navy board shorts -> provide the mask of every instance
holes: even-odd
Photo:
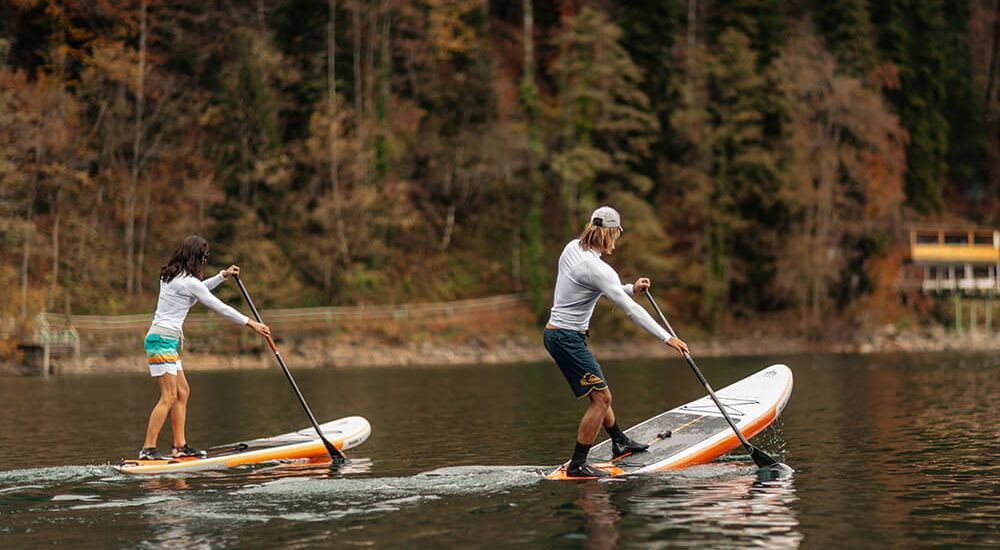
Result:
[[[578,399],[588,395],[593,389],[602,390],[608,387],[601,367],[587,345],[585,334],[574,330],[558,329],[544,329],[544,346],[559,367],[574,393]]]

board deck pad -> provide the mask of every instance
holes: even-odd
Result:
[[[674,469],[709,461],[739,446],[740,441],[713,401],[706,396],[646,420],[624,431],[632,440],[650,445],[646,451],[611,458],[611,440],[605,440],[591,448],[589,459],[593,465],[615,476]],[[773,365],[715,392],[718,398],[743,435],[748,438],[760,432],[775,420],[789,399],[793,385],[791,369],[784,365]],[[580,479],[566,477],[565,464],[548,475],[548,479]]]
[[[311,426],[297,431],[270,437],[249,440],[242,442],[217,446],[207,449],[205,458],[187,457],[155,460],[124,459],[116,468],[123,473],[133,473],[151,474],[218,469],[275,460],[315,459],[328,456],[328,451]],[[367,420],[357,416],[331,421],[320,425],[323,434],[334,447],[341,451],[358,446],[368,438],[372,428]]]
[[[717,416],[694,415],[690,414],[666,412],[624,433],[636,441],[650,445],[646,451],[616,458],[615,465],[628,472],[647,466],[684,450],[725,428],[730,429],[724,418]],[[593,459],[611,459],[611,443],[610,438],[591,448],[590,456]],[[659,435],[669,430],[673,434],[669,437],[660,439]]]

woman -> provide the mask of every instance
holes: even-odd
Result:
[[[155,315],[145,339],[145,346],[151,376],[157,379],[160,391],[160,398],[150,414],[144,445],[139,454],[140,460],[153,460],[166,458],[156,450],[158,435],[169,412],[173,433],[173,457],[197,456],[204,457],[205,453],[189,446],[185,436],[186,407],[190,391],[178,354],[183,341],[182,325],[191,307],[197,302],[201,302],[228,320],[248,327],[263,336],[270,336],[269,327],[243,315],[214,296],[210,291],[226,280],[239,274],[239,267],[235,265],[202,282],[204,268],[209,256],[209,245],[202,237],[192,235],[184,239],[160,273],[160,290]]]
[[[602,254],[610,255],[614,251],[616,241],[624,231],[619,213],[611,207],[602,206],[594,212],[580,237],[567,244],[559,259],[553,306],[544,333],[544,345],[559,367],[577,398],[589,397],[590,402],[579,425],[576,447],[566,470],[567,477],[605,477],[609,474],[587,463],[587,455],[602,424],[612,440],[612,458],[645,450],[648,446],[631,440],[618,428],[612,407],[612,395],[601,368],[587,346],[589,323],[597,301],[602,295],[607,296],[633,320],[669,346],[680,352],[688,351],[687,345],[678,338],[670,336],[646,311],[629,297],[637,291],[647,290],[651,284],[647,278],[639,278],[634,284],[622,285],[619,276],[612,267],[601,259]]]

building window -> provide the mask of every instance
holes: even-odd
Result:
[[[968,245],[968,234],[964,233],[946,233],[944,236],[944,243],[948,245]]]

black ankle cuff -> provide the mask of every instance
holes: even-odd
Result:
[[[626,438],[625,434],[622,432],[617,424],[605,428],[606,431],[612,439],[618,441]]]
[[[589,452],[591,445],[587,445],[577,442],[570,462],[572,466],[573,465],[580,465],[586,462]]]

